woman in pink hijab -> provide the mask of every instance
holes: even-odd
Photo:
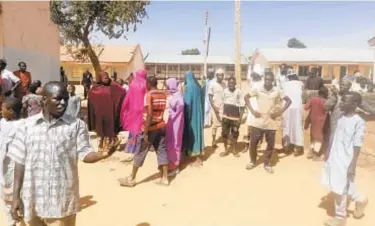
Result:
[[[136,147],[137,136],[141,133],[141,128],[143,123],[144,101],[144,97],[147,91],[146,88],[146,84],[147,70],[140,70],[136,72],[135,79],[130,83],[129,90],[122,105],[120,116],[121,124],[124,131],[129,131],[129,136],[125,152],[129,153],[134,154]],[[133,160],[130,157],[129,161]]]

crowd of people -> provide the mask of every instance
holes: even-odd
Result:
[[[131,156],[127,161],[133,161],[133,167],[128,177],[118,179],[121,186],[134,187],[138,170],[142,167],[148,152],[155,151],[160,174],[159,185],[168,186],[170,178],[178,175],[181,164],[185,162],[198,167],[202,166],[205,147],[204,128],[212,127],[212,147],[217,148],[220,141],[224,142],[224,149],[219,156],[224,157],[230,154],[239,157],[237,142],[240,135],[239,130],[246,111],[247,134],[243,138],[248,142],[249,162],[245,168],[250,170],[259,165],[258,151],[263,140],[267,143],[263,161],[265,173],[274,173],[272,159],[275,154],[276,132],[281,124],[283,151],[298,156],[304,155],[304,130],[310,129],[310,147],[306,156],[315,161],[325,161],[322,180],[335,195],[335,217],[326,221],[324,225],[333,226],[343,225],[346,219],[348,198],[356,201],[355,217],[362,217],[368,200],[357,194],[354,188],[356,164],[363,141],[365,122],[359,115],[357,108],[369,114],[375,114],[375,108],[363,101],[360,92],[372,92],[371,84],[356,72],[331,85],[328,91],[316,68],[312,68],[305,83],[300,81],[296,73],[286,65],[280,66],[280,75],[275,78],[274,73],[255,64],[248,76],[250,86],[248,90],[238,88],[236,79],[230,76],[226,78],[224,69],[208,70],[206,79],[201,85],[192,72],[186,72],[183,82],[171,77],[165,83],[166,89],[158,89],[158,79],[154,76],[148,76],[146,70],[140,70],[119,81],[104,71],[100,73],[96,83],[88,70],[83,75],[84,99],[88,99],[87,110],[87,123],[81,119],[81,97],[75,93],[75,86],[69,84],[62,67],[60,81],[51,81],[42,86],[41,81],[33,81],[24,61],[19,63],[20,71],[8,72],[5,60],[0,60],[2,104],[2,117],[0,121],[0,173],[1,193],[10,225],[24,222],[28,225],[75,225],[76,215],[79,209],[78,160],[88,163],[95,163],[112,155],[118,148],[121,141],[118,136],[121,130],[129,133],[124,151]],[[88,130],[95,131],[99,138],[98,152],[91,145]],[[304,110],[307,116],[304,120]]]

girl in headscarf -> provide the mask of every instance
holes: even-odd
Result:
[[[189,156],[194,158],[193,165],[201,166],[203,163],[200,156],[204,151],[204,111],[203,113],[204,105],[204,100],[202,96],[202,90],[198,82],[191,71],[185,72],[185,82],[186,86],[185,90],[184,99],[185,108],[184,113],[185,122],[183,138],[183,147],[185,154]]]
[[[181,154],[182,142],[183,131],[184,125],[184,100],[183,95],[179,92],[178,87],[178,82],[175,78],[167,79],[167,87],[170,93],[168,108],[169,113],[168,118],[166,134],[167,142],[167,151],[169,163],[169,176],[175,176],[179,171],[179,166]]]
[[[146,87],[146,83],[147,71],[145,70],[140,70],[136,72],[135,79],[131,81],[128,92],[124,101],[121,108],[121,112],[120,116],[121,118],[121,122],[123,130],[129,131],[129,135],[127,143],[125,152],[132,154],[136,151],[137,136],[141,133],[141,127],[143,122],[144,102],[144,97],[147,91]],[[132,161],[132,157],[126,160],[128,161]]]
[[[124,99],[126,92],[118,83],[111,81],[107,72],[102,71],[100,74],[100,79],[94,87],[89,91],[88,98],[88,127],[90,131],[95,131],[100,138],[99,147],[98,147],[100,152],[104,149],[109,148],[113,145],[118,142],[117,136],[120,131],[120,113],[121,105]],[[106,137],[108,140],[108,147],[105,147],[104,143]]]

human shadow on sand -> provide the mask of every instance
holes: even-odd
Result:
[[[150,226],[152,225],[146,222],[141,222],[143,223],[139,223],[134,226]]]
[[[278,155],[283,152],[282,151],[281,149],[275,149],[271,159],[271,166],[273,167],[277,165],[280,161],[282,159],[287,157],[291,155],[292,154],[288,154]],[[264,153],[266,151],[263,149],[258,150],[258,156],[256,164],[256,166],[260,165],[264,163],[264,154],[260,154],[260,153]]]
[[[88,195],[88,196],[81,197],[79,201],[80,206],[80,210],[83,210],[90,207],[91,206],[95,205],[98,202],[94,200],[93,199],[92,201],[93,197],[92,195]]]
[[[325,210],[327,215],[331,217],[333,217],[335,216],[334,203],[334,194],[331,192],[321,198],[318,207]]]
[[[320,208],[325,210],[328,216],[333,217],[335,216],[334,198],[334,193],[331,192],[329,193],[323,197],[322,197],[318,206]],[[348,215],[352,215],[353,214],[353,210],[347,210]]]

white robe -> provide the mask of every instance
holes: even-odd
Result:
[[[284,90],[284,94],[290,98],[292,102],[288,109],[283,113],[283,138],[288,137],[291,144],[299,146],[304,146],[304,142],[303,119],[303,107],[302,102],[303,82],[299,81],[291,81],[283,83]]]
[[[350,166],[352,162],[354,155],[354,147],[361,147],[363,142],[364,136],[365,121],[358,115],[355,115],[351,117],[341,116],[337,124],[329,154],[329,157],[324,166],[322,180],[323,184],[328,186],[331,191],[339,195],[343,195],[347,193],[348,186],[350,182],[349,177],[352,176],[354,177],[355,172],[350,172]],[[355,169],[355,166],[352,168]]]

